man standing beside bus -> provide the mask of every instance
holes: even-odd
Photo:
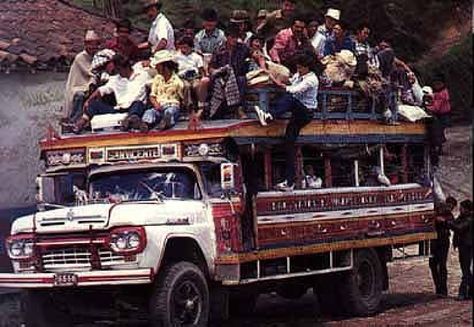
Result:
[[[275,118],[281,118],[287,111],[291,112],[291,117],[287,126],[285,134],[285,141],[286,163],[285,174],[286,179],[282,182],[276,185],[276,189],[283,191],[292,191],[295,185],[294,181],[296,173],[295,169],[296,151],[295,144],[301,130],[306,125],[311,121],[313,112],[317,107],[317,98],[319,83],[317,76],[312,70],[314,61],[312,56],[306,53],[302,53],[295,56],[295,60],[297,72],[289,79],[290,85],[287,85],[270,74],[270,77],[275,84],[286,91],[283,95],[276,100],[274,105],[270,108],[269,112],[265,112],[257,106],[255,108],[259,120],[262,126],[266,126],[271,121]]]

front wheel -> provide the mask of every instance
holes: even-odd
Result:
[[[189,262],[178,262],[170,265],[164,269],[157,282],[156,287],[150,299],[150,304],[151,326],[156,327],[199,326],[207,326],[209,314],[209,293],[207,281],[201,270],[195,265]]]

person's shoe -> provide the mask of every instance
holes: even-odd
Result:
[[[276,190],[287,192],[290,192],[294,190],[294,184],[290,185],[289,186],[287,180],[286,180],[282,182],[277,184],[275,187]]]
[[[74,125],[72,128],[72,132],[76,134],[80,134],[83,129],[85,128],[89,121],[89,120],[84,117],[81,117]]]
[[[143,121],[140,120],[138,128],[141,131],[139,132],[145,133],[149,131],[149,127],[147,123]]]
[[[257,115],[257,118],[259,122],[262,126],[267,126],[268,124],[266,120],[266,117],[267,113],[263,111],[263,110],[259,108],[260,107],[256,105],[255,104],[254,109]],[[272,116],[269,114],[268,114],[268,115]]]
[[[131,129],[139,129],[141,120],[137,115],[130,115],[123,120],[121,124],[121,130],[123,131],[127,131]]]
[[[68,134],[73,133],[73,131],[75,124],[67,122],[62,122],[60,123],[61,129],[61,133],[64,134]]]
[[[171,124],[172,117],[171,113],[167,112],[165,112],[163,117],[159,124],[157,125],[156,129],[160,130],[164,130],[170,128]]]

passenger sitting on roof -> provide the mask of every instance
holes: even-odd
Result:
[[[189,37],[183,37],[177,41],[177,48],[180,50],[176,56],[176,60],[178,64],[178,76],[183,80],[185,89],[185,97],[184,106],[188,108],[194,107],[194,102],[193,100],[196,96],[198,103],[198,117],[202,113],[206,105],[208,87],[209,83],[209,78],[205,76],[204,65],[202,56],[193,51],[193,39]]]
[[[180,115],[180,108],[184,98],[183,94],[184,90],[184,84],[177,74],[178,65],[175,60],[175,56],[173,52],[166,50],[156,52],[150,63],[158,72],[153,81],[151,89],[150,100],[152,108],[146,110],[140,125],[140,130],[145,131],[156,126],[160,130],[171,128],[176,124]]]
[[[91,77],[90,70],[93,60],[94,54],[98,51],[101,39],[94,31],[90,30],[86,32],[84,40],[84,50],[77,54],[71,66],[66,85],[66,94],[65,109],[66,115],[65,119],[72,123],[76,122],[80,117],[82,113],[82,107],[86,98],[86,94],[88,90]]]
[[[209,70],[211,78],[209,118],[216,118],[237,112],[240,118],[246,117],[240,107],[242,99],[246,86],[246,74],[248,69],[246,60],[249,56],[250,52],[247,46],[238,42],[239,34],[239,30],[237,26],[230,24],[226,30],[226,35],[227,39],[224,45],[215,51],[213,55],[209,66]]]
[[[197,53],[204,55],[210,55],[216,51],[219,48],[223,46],[226,40],[224,32],[221,29],[217,28],[218,16],[216,10],[211,8],[205,8],[201,15],[202,21],[202,25],[203,29],[196,34],[194,38],[194,48]]]
[[[78,133],[86,126],[93,116],[97,115],[121,112],[126,112],[129,114],[122,124],[123,130],[128,130],[129,127],[133,128],[137,128],[145,109],[146,91],[146,87],[151,83],[151,78],[147,71],[136,65],[137,70],[133,70],[130,62],[120,55],[115,55],[113,59],[113,63],[119,74],[110,77],[108,82],[94,91],[84,104],[84,113],[81,119],[75,125],[73,131]],[[116,99],[117,104],[113,106],[104,102],[101,97],[108,94],[114,94]]]
[[[319,82],[316,74],[312,71],[314,63],[312,56],[304,53],[296,55],[297,72],[290,80],[290,86],[283,83],[272,75],[270,75],[275,85],[286,90],[284,94],[280,96],[270,108],[270,112],[266,113],[257,106],[255,108],[259,120],[262,126],[266,126],[268,122],[283,115],[290,110],[291,117],[287,126],[285,134],[286,160],[286,180],[276,186],[277,189],[284,191],[290,191],[294,189],[296,151],[295,148],[295,143],[302,128],[311,121],[313,112],[317,107],[317,98]]]
[[[344,23],[338,22],[333,28],[333,34],[326,40],[324,50],[324,56],[330,55],[334,55],[342,50],[348,50],[354,52],[355,48],[354,44],[352,40],[346,31]]]
[[[129,60],[133,61],[138,60],[139,55],[139,51],[138,47],[132,39],[131,40],[130,34],[132,27],[132,23],[127,19],[123,19],[116,22],[115,25],[115,30],[113,38],[106,41],[105,48],[113,50],[117,53],[121,55]]]
[[[295,65],[293,63],[293,58],[296,53],[303,50],[314,51],[314,50],[305,33],[306,22],[304,17],[300,15],[295,15],[292,19],[292,24],[289,28],[282,30],[276,35],[274,44],[269,53],[272,60],[277,63],[284,65],[294,72]]]

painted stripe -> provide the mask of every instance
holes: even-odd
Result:
[[[153,278],[153,269],[141,269],[137,270],[120,270],[102,271],[80,272],[72,272],[77,276],[78,280],[77,286],[115,285],[136,284],[140,284],[151,283]],[[54,284],[54,279],[55,273],[38,273],[22,274],[0,273],[0,287],[15,288],[47,288],[56,287]]]
[[[286,214],[266,216],[258,216],[258,224],[261,225],[292,222],[291,223],[316,221],[350,219],[379,216],[383,215],[384,216],[396,214],[401,214],[416,213],[426,211],[434,210],[434,203],[426,203],[426,204],[383,207],[374,208],[352,209],[333,211],[319,211],[296,214]]]
[[[252,252],[239,253],[233,254],[221,255],[216,258],[216,264],[225,265],[239,264],[259,260],[267,260],[280,258],[290,256],[303,255],[323,252],[345,250],[349,249],[366,248],[389,245],[406,244],[414,243],[427,240],[436,239],[437,235],[436,232],[428,232],[424,233],[411,233],[407,235],[377,238],[370,238],[362,240],[355,240],[317,244],[300,246],[296,246],[274,249],[256,250]]]

